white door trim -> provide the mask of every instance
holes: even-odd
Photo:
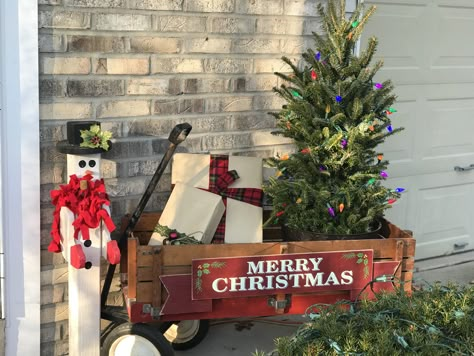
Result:
[[[4,239],[5,265],[5,273],[6,355],[40,355],[40,217],[39,114],[38,87],[38,12],[37,0],[9,0],[0,2],[0,66],[2,82],[2,112],[0,148],[1,198],[0,211],[3,223],[0,229]]]

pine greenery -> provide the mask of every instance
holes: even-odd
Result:
[[[360,4],[350,18],[346,19],[345,0],[329,0],[327,6],[318,5],[318,11],[323,22],[323,34],[313,33],[316,50],[308,49],[303,55],[304,68],[300,69],[285,56],[281,59],[292,68],[292,74],[275,73],[286,83],[274,89],[286,102],[281,111],[271,114],[276,118],[277,134],[293,139],[296,147],[296,153],[279,156],[268,160],[269,165],[277,169],[277,176],[271,178],[264,188],[274,207],[270,221],[283,223],[291,228],[300,230],[343,234],[370,232],[375,220],[384,216],[385,210],[399,197],[401,189],[391,190],[382,185],[386,177],[387,162],[376,148],[388,137],[398,132],[403,128],[392,128],[390,116],[395,110],[390,106],[396,101],[391,80],[380,83],[374,83],[374,77],[383,64],[381,60],[371,65],[378,43],[375,37],[369,39],[366,49],[356,56],[355,48],[365,25],[375,10],[374,5],[364,12]]]
[[[461,287],[453,284],[446,286],[436,284],[427,288],[416,290],[409,296],[402,292],[378,295],[375,301],[362,301],[357,304],[350,303],[325,306],[317,306],[318,314],[312,314],[312,321],[304,324],[292,336],[275,339],[276,351],[271,355],[286,356],[347,355],[369,356],[424,355],[434,356],[455,355],[474,355],[474,287],[465,286]]]

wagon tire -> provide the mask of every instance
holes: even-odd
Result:
[[[157,333],[155,328],[149,325],[140,323],[131,323],[127,322],[118,325],[109,332],[104,338],[101,353],[102,356],[139,356],[143,355],[152,356],[174,356],[174,351],[170,343],[164,337],[161,333]]]
[[[209,330],[210,324],[209,320],[184,320],[170,324],[165,323],[160,326],[160,331],[169,342],[174,350],[186,350],[194,347],[200,343],[206,336]]]

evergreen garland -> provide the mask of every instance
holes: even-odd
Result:
[[[281,337],[275,340],[276,350],[272,355],[285,356],[348,355],[370,356],[375,355],[425,355],[434,356],[457,355],[474,355],[474,286],[436,285],[413,291],[411,297],[403,292],[378,295],[375,301],[363,300],[355,303],[345,302],[332,305],[316,305],[309,308],[307,314],[312,320],[302,325],[293,336]]]
[[[390,115],[397,111],[391,107],[395,101],[392,82],[388,80],[381,83],[374,82],[374,76],[382,66],[382,60],[370,65],[377,47],[377,38],[369,38],[367,48],[357,57],[354,52],[364,26],[375,10],[374,5],[364,13],[360,4],[350,18],[346,19],[345,0],[329,0],[326,8],[319,3],[318,11],[323,23],[323,34],[313,33],[316,50],[309,49],[303,54],[304,68],[300,69],[286,57],[281,58],[294,71],[291,75],[276,73],[285,83],[274,89],[286,102],[281,111],[271,114],[276,118],[277,134],[293,139],[297,152],[266,160],[269,165],[276,168],[278,174],[270,179],[263,189],[273,204],[273,212],[269,222],[281,222],[292,228],[301,230],[340,234],[363,233],[371,230],[374,224],[400,195],[401,188],[393,190],[381,185],[388,176],[385,171],[388,164],[376,147],[387,138],[403,129],[392,127]]]

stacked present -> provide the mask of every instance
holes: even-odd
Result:
[[[258,158],[219,155],[199,154],[175,154],[172,166],[172,183],[174,187],[157,226],[165,226],[171,229],[192,236],[203,243],[245,243],[262,242],[262,160]],[[149,244],[161,244],[164,239],[169,237],[155,231]]]

